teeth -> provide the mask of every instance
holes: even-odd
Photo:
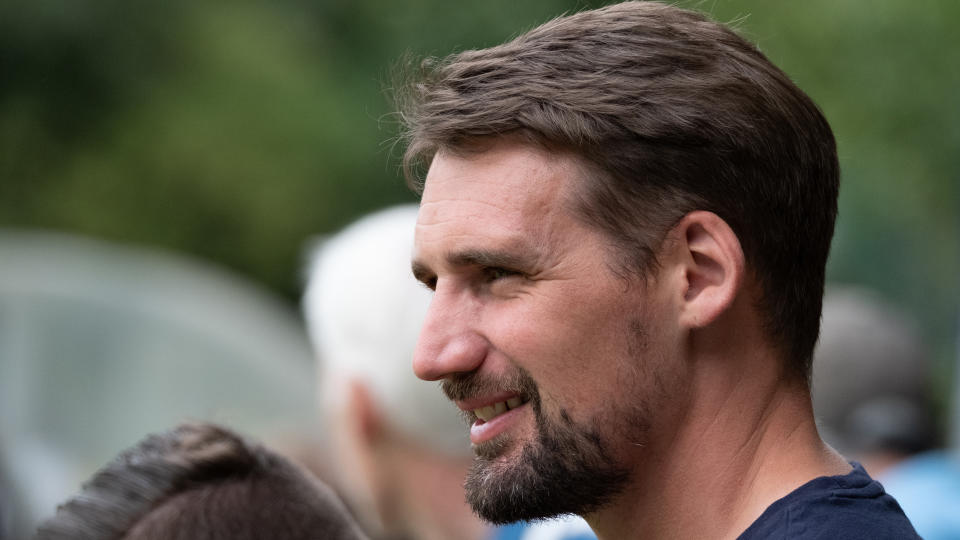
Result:
[[[485,422],[507,411],[518,407],[524,403],[520,397],[513,397],[504,402],[500,402],[487,406],[473,410],[473,412],[477,417]]]
[[[487,421],[493,418],[496,414],[494,406],[487,406],[482,408],[474,410],[474,414],[482,420]]]

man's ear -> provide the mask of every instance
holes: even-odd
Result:
[[[731,306],[742,289],[745,269],[745,258],[739,240],[729,225],[713,212],[696,211],[685,215],[673,229],[676,249],[684,283],[680,321],[683,326],[690,328],[699,328],[709,325]]]
[[[377,405],[372,398],[366,385],[356,380],[348,381],[347,395],[348,417],[351,424],[351,429],[361,443],[368,447],[373,446],[382,438],[384,428],[383,419]]]

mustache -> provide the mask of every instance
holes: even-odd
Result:
[[[506,375],[498,377],[492,377],[488,375],[481,375],[475,372],[459,373],[453,374],[442,381],[441,388],[447,398],[453,401],[465,400],[483,395],[504,392],[516,393],[525,401],[533,400],[538,401],[539,396],[537,384],[531,375],[523,368],[517,366]]]

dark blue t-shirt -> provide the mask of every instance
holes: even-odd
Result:
[[[854,470],[843,476],[820,477],[812,480],[770,505],[758,519],[740,536],[738,540],[771,539],[847,539],[851,540],[920,539],[895,499],[885,492],[881,484],[873,480],[858,463],[853,463]]]

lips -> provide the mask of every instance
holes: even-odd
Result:
[[[525,406],[531,404],[536,408],[538,400],[537,386],[530,375],[523,368],[516,367],[508,372],[497,377],[481,375],[475,372],[452,375],[443,381],[442,388],[447,397],[453,401],[464,414],[465,419],[470,426],[470,439],[475,445],[494,439],[500,434],[518,428],[517,421],[524,417]]]
[[[463,402],[458,402],[457,405],[467,413],[467,418],[473,417],[470,428],[470,439],[473,444],[480,444],[489,441],[508,430],[513,426],[522,413],[527,402],[526,398],[513,393],[505,395],[493,396],[485,398],[473,399]]]

